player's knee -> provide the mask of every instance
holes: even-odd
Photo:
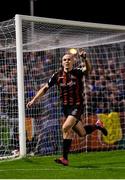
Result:
[[[68,128],[64,126],[62,128],[62,132],[65,133],[69,132],[68,131]]]
[[[80,137],[85,137],[86,136],[86,132],[83,128],[83,130],[78,130],[77,133],[79,136]]]
[[[78,134],[80,138],[81,137],[85,137],[86,135],[86,133],[82,133],[84,132]]]

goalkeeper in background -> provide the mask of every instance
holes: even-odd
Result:
[[[79,50],[78,54],[85,66],[80,68],[73,68],[74,60],[74,55],[71,53],[66,53],[62,58],[62,66],[63,68],[57,72],[55,72],[49,80],[36,94],[33,98],[32,100],[27,103],[27,108],[31,107],[38,99],[46,93],[49,88],[56,84],[59,88],[60,96],[62,102],[63,112],[65,116],[65,121],[62,127],[63,139],[63,153],[62,157],[55,159],[55,162],[66,166],[69,164],[68,156],[70,149],[72,141],[72,130],[77,133],[80,137],[84,137],[89,134],[90,134],[96,130],[100,130],[106,137],[107,135],[107,130],[103,126],[101,122],[96,124],[88,125],[83,126],[82,122],[81,121],[81,116],[83,113],[83,104],[84,100],[83,93],[84,88],[83,81],[83,76],[88,76],[91,71],[91,65],[89,61],[86,56],[86,51],[85,53],[84,49],[79,49]]]

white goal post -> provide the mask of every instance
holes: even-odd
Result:
[[[25,107],[27,103],[35,94],[38,90],[61,66],[61,56],[71,48],[85,48],[93,67],[92,73],[88,79],[84,79],[85,85],[85,102],[84,104],[85,110],[83,114],[83,120],[87,123],[95,123],[99,117],[104,123],[109,133],[108,137],[104,137],[97,132],[94,132],[93,135],[87,137],[84,140],[78,137],[74,134],[73,144],[71,148],[71,152],[95,151],[121,149],[125,147],[124,143],[125,141],[125,95],[124,91],[125,85],[124,73],[125,63],[125,26],[84,22],[47,18],[21,15],[17,14],[13,19],[0,24],[0,66],[1,83],[2,81],[1,89],[0,102],[2,135],[0,135],[1,143],[6,145],[6,149],[4,151],[0,149],[0,159],[18,156],[23,157],[28,154],[47,155],[59,154],[62,150],[61,126],[64,120],[58,96],[57,86],[52,87],[42,99],[32,108],[30,110]],[[81,63],[77,56],[75,66],[80,66]],[[16,134],[19,137],[18,142],[13,139]],[[15,98],[16,102],[9,103]],[[7,131],[8,135],[5,135],[5,131]],[[18,143],[18,146],[14,145]]]

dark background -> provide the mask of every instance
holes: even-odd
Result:
[[[34,3],[34,15],[36,16],[54,18],[80,21],[89,22],[104,23],[108,24],[125,25],[125,7],[123,1],[119,1],[113,0],[115,1],[106,0],[102,0],[98,1],[94,0],[85,0],[87,1],[79,0],[72,0],[58,0],[35,0]],[[0,21],[4,21],[12,18],[17,14],[29,15],[31,14],[30,9],[30,0],[1,0],[0,11]]]

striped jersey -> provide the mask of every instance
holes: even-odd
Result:
[[[71,71],[67,72],[60,70],[52,75],[48,82],[48,86],[51,87],[56,84],[58,86],[60,93],[60,97],[62,101],[63,105],[78,105],[83,104],[83,76],[85,75],[85,71],[79,68],[75,68],[77,69],[72,69]]]

